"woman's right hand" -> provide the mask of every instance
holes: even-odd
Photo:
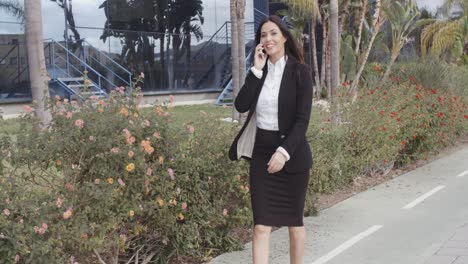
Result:
[[[259,70],[262,70],[266,63],[267,57],[268,57],[266,53],[263,53],[263,43],[262,45],[261,43],[256,46],[255,51],[254,63],[254,67]]]

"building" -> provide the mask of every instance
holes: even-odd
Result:
[[[56,91],[60,82],[52,83],[57,79],[70,77],[77,78],[86,70],[91,80],[105,92],[117,86],[131,86],[130,80],[137,74],[144,73],[145,79],[141,89],[146,96],[170,94],[211,94],[214,99],[229,82],[231,69],[230,56],[230,0],[175,0],[169,1],[147,0],[84,0],[77,1],[65,0],[54,1],[42,0],[44,43],[48,75],[52,77],[51,90]],[[27,102],[31,100],[23,26],[17,19],[0,9],[0,103],[17,102]],[[246,46],[248,50],[252,46],[256,25],[268,14],[268,0],[246,0],[245,25]],[[67,13],[60,4],[64,2],[69,8]],[[67,16],[68,23],[64,23]],[[17,0],[22,4],[23,0]]]

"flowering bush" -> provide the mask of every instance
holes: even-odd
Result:
[[[167,103],[159,104],[147,112],[137,107],[139,95],[127,96],[122,87],[111,93],[109,99],[92,98],[82,104],[56,98],[51,107],[53,119],[48,131],[39,133],[29,125],[37,121],[30,113],[20,118],[21,128],[14,137],[4,136],[1,142],[0,180],[0,260],[4,263],[30,263],[95,263],[101,260],[107,263],[118,260],[124,261],[149,260],[167,263],[174,256],[189,256],[200,259],[210,256],[217,251],[238,248],[239,244],[232,236],[231,231],[237,226],[250,223],[246,169],[238,164],[228,162],[226,150],[229,143],[226,139],[234,136],[232,126],[212,119],[205,113],[200,113],[200,117],[184,127],[171,126],[171,109]]]
[[[403,81],[394,76],[386,87],[378,87],[360,90],[356,96],[356,102],[352,102],[353,95],[349,94],[346,84],[339,91],[335,111],[340,111],[338,125],[333,124],[331,113],[321,112],[321,121],[312,125],[308,135],[316,156],[315,164],[325,165],[315,167],[311,183],[314,190],[320,192],[327,192],[350,182],[357,176],[361,174],[370,174],[383,173],[395,166],[399,166],[418,159],[425,159],[433,152],[455,142],[461,135],[465,135],[468,130],[467,98],[452,94],[445,90],[424,87],[420,85],[412,78],[408,81]]]
[[[55,99],[52,105],[53,121],[48,131],[39,133],[30,125],[37,121],[30,113],[15,121],[19,128],[1,130],[0,143],[0,263],[63,263],[132,262],[148,260],[158,263],[169,263],[178,257],[187,257],[201,261],[223,252],[239,248],[239,243],[234,234],[240,227],[250,227],[252,218],[250,208],[247,162],[230,162],[227,157],[228,147],[239,128],[217,120],[213,114],[202,111],[190,115],[196,117],[182,124],[173,123],[173,110],[167,102],[145,110],[137,108],[139,95],[126,96],[124,89],[118,88],[107,101],[94,97],[82,104]],[[334,109],[339,113],[336,123],[329,112],[314,109],[307,136],[314,152],[314,163],[306,206],[306,214],[313,214],[315,193],[329,192],[352,181],[357,176],[364,174],[375,175],[416,159],[424,158],[468,132],[467,98],[452,94],[445,90],[423,87],[413,78],[405,82],[393,76],[388,87],[375,87],[360,90],[354,104],[345,84],[339,91]],[[383,70],[375,66],[378,75]]]

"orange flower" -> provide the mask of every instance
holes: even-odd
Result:
[[[114,181],[113,178],[108,178],[107,180],[108,184],[113,184]]]
[[[128,117],[129,113],[127,109],[124,107],[122,107],[120,111],[120,114],[125,115],[123,116]]]
[[[73,212],[72,207],[69,207],[63,214],[63,218],[66,219],[68,219],[72,216]]]

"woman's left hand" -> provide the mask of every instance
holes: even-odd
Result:
[[[267,165],[268,165],[267,171],[271,174],[275,173],[281,170],[284,166],[286,161],[286,157],[281,153],[277,151],[272,155],[272,156],[270,160]]]

